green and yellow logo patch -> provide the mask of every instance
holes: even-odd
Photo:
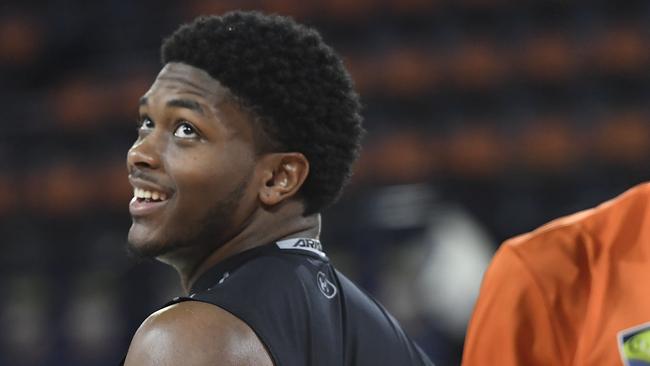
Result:
[[[620,355],[625,366],[650,366],[650,322],[642,325],[619,332],[618,336]]]

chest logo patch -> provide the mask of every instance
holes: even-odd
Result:
[[[650,322],[618,332],[618,343],[620,355],[624,365],[627,366],[650,366]]]
[[[331,299],[337,294],[337,288],[327,277],[323,272],[318,272],[317,276],[317,280],[318,286],[320,290],[326,298]]]

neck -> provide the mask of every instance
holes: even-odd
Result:
[[[207,254],[192,256],[191,261],[186,257],[182,260],[176,260],[169,258],[159,258],[171,265],[176,269],[180,276],[183,289],[187,294],[195,281],[206,271],[218,263],[234,255],[250,249],[284,239],[301,237],[318,239],[320,232],[320,214],[314,214],[306,216],[302,215],[303,205],[297,202],[289,202],[282,207],[272,211],[261,209],[255,212],[237,233],[222,245],[217,246],[215,250],[207,251]]]

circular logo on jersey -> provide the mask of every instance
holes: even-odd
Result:
[[[337,294],[337,288],[327,277],[323,272],[318,272],[317,276],[317,280],[318,286],[320,290],[326,298],[331,299]]]

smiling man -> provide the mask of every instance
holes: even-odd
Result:
[[[321,39],[317,32],[283,17],[251,12],[234,12],[221,16],[203,17],[179,28],[162,46],[163,69],[140,101],[138,138],[128,153],[127,164],[134,195],[129,207],[134,222],[129,232],[130,249],[138,255],[155,258],[176,268],[187,296],[177,298],[145,320],[134,336],[124,363],[128,365],[272,365],[279,366],[330,365],[432,365],[383,307],[364,293],[332,266],[319,241],[320,212],[335,201],[351,173],[351,167],[358,153],[362,132],[359,101],[340,59]]]

